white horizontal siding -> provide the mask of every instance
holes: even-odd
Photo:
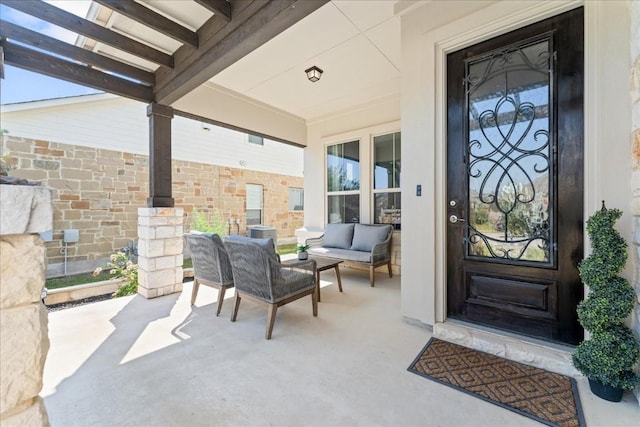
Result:
[[[303,149],[289,145],[265,139],[263,146],[247,142],[247,134],[207,124],[204,125],[211,130],[205,130],[202,123],[180,117],[175,117],[172,124],[173,144],[173,156],[178,159],[209,163],[237,168],[243,168],[266,172],[297,176],[302,176],[303,168]]]
[[[147,155],[149,143],[148,137],[149,127],[146,115],[146,104],[122,98],[105,99],[96,95],[97,100],[91,101],[86,97],[78,97],[78,102],[51,103],[37,102],[22,104],[18,108],[4,107],[0,120],[0,127],[8,130],[10,135],[22,137]],[[207,124],[205,130],[200,122],[176,116],[172,121],[173,158],[265,172],[297,176],[303,176],[303,149],[266,139],[263,146],[248,143],[246,134],[232,130]]]

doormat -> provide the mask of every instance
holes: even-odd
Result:
[[[585,427],[585,421],[575,380],[567,376],[551,372],[434,338],[432,338],[408,368],[409,371],[477,397],[550,426],[573,427]]]

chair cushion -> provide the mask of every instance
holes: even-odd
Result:
[[[389,233],[389,226],[382,226],[359,224],[355,224],[353,239],[350,249],[353,250],[371,252],[374,245],[383,242],[387,237]]]
[[[272,238],[263,239],[259,238],[253,238],[237,235],[230,235],[225,237],[225,241],[235,241],[252,243],[262,247],[267,251],[269,256],[275,258],[277,261],[280,257],[277,255],[274,242]]]
[[[337,224],[327,224],[323,238],[323,246],[345,249],[350,249],[352,245],[352,240],[354,232],[354,223],[344,224],[335,223]]]

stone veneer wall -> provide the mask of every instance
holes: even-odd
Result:
[[[391,253],[392,268],[393,274],[401,274],[401,231],[393,231]]]
[[[9,174],[23,178],[40,181],[53,189],[54,221],[53,241],[46,243],[48,263],[61,263],[64,259],[62,252],[62,230],[72,228],[79,229],[80,241],[68,246],[68,262],[104,259],[137,238],[138,208],[145,207],[148,194],[148,156],[25,138],[9,134],[4,136],[5,144],[11,155],[11,162],[17,167]],[[185,209],[185,231],[189,231],[191,211],[195,209],[211,214],[217,210],[224,223],[231,217],[241,219],[240,234],[246,234],[245,210],[246,184],[262,184],[264,188],[263,224],[277,228],[279,238],[294,238],[296,228],[303,226],[303,211],[289,211],[289,188],[303,188],[303,178],[193,162],[173,160],[173,190],[176,206]],[[236,233],[235,223],[231,232]]]
[[[47,311],[41,301],[41,295],[45,282],[45,248],[42,240],[36,233],[50,229],[52,225],[51,189],[45,187],[16,185],[0,185],[0,398],[0,426],[49,426],[48,416],[41,397],[44,364],[49,347]]]
[[[633,281],[638,297],[637,304],[631,320],[632,328],[635,332],[636,336],[640,337],[640,2],[636,1],[630,1],[631,15],[631,28],[630,32],[631,40],[631,75],[630,88],[632,107],[632,127],[631,131],[633,168],[632,186],[633,198],[634,232],[633,253],[636,268]],[[640,386],[634,390],[636,397],[640,403]]]

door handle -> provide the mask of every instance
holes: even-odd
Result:
[[[458,222],[466,222],[466,220],[462,218],[458,218],[457,215],[453,214],[455,215],[450,215],[449,220],[449,222],[454,224]]]

